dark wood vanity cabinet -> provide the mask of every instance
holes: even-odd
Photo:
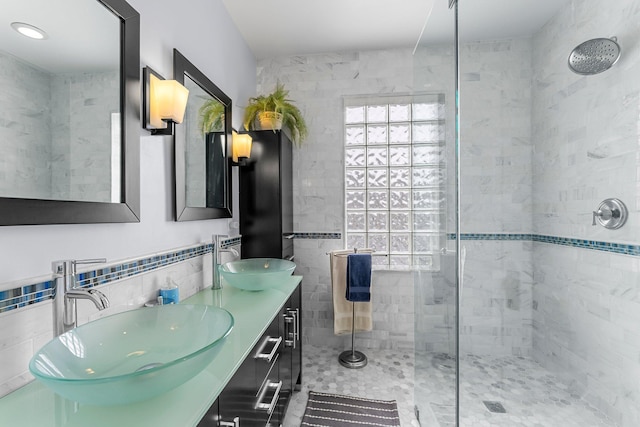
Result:
[[[242,237],[242,258],[257,258],[264,257],[293,259],[293,183],[292,166],[292,143],[285,131],[251,131],[251,136],[253,140],[250,158],[239,169],[239,185],[240,233]]]
[[[276,427],[281,425],[293,392],[300,389],[302,357],[301,340],[301,286],[299,284],[218,398],[216,408],[212,408],[200,423],[199,427],[239,426],[244,427]],[[293,209],[292,144],[290,138],[282,131],[253,131],[251,156],[239,169],[239,207],[240,233],[242,237],[242,258],[280,258],[293,260]]]
[[[294,391],[299,391],[301,388],[302,374],[302,352],[301,329],[302,321],[301,317],[302,313],[301,308],[301,287],[298,286],[283,309],[280,315],[280,330],[283,334],[283,345],[282,354],[280,362],[280,380],[283,382],[277,407],[281,422],[284,418],[290,400]]]
[[[296,289],[274,319],[207,413],[197,427],[276,427],[281,425],[293,392],[300,389],[302,353],[301,340],[301,299],[300,284]]]

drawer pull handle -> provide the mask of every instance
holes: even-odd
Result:
[[[295,319],[290,313],[289,309],[285,309],[286,313],[283,314],[284,322],[284,336],[285,338],[284,343],[285,347],[291,347],[295,348]],[[291,331],[292,328],[294,331]]]
[[[257,351],[254,357],[255,359],[266,360],[269,364],[277,352],[282,341],[282,337],[274,338],[267,336]],[[270,343],[274,344],[271,352],[267,353],[263,353],[264,348]]]
[[[293,332],[290,337],[293,338],[293,348],[296,349],[296,343],[299,342],[300,335],[299,322],[299,309],[295,309],[287,308],[286,311],[293,320]]]
[[[283,383],[284,382],[280,381],[276,383],[272,382],[267,382],[263,388],[258,399],[256,404],[255,409],[264,410],[270,415],[271,415],[276,406]],[[274,388],[276,389],[270,403],[264,403],[263,400],[268,388]]]
[[[239,421],[239,417],[235,417],[233,420],[233,422],[221,421],[219,423],[220,427],[240,427]]]

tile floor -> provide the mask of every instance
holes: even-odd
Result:
[[[368,356],[368,364],[362,369],[348,369],[341,366],[338,361],[340,351],[305,345],[303,349],[303,381],[302,390],[294,394],[289,406],[283,425],[285,427],[299,427],[306,407],[308,390],[310,390],[383,400],[396,400],[402,426],[418,426],[414,413],[414,392],[413,388],[414,356],[412,352],[404,354],[396,351],[384,350],[366,350],[362,351]]]
[[[303,415],[309,390],[329,392],[354,396],[397,401],[402,427],[453,427],[455,422],[455,386],[454,382],[455,360],[441,353],[421,353],[415,359],[414,354],[388,350],[365,350],[370,363],[362,369],[347,369],[341,366],[337,359],[339,351],[306,345],[303,349],[303,386],[301,391],[294,394],[284,421],[284,427],[299,427]],[[605,417],[578,396],[572,395],[564,385],[555,380],[554,376],[530,359],[518,357],[481,357],[469,355],[461,359],[461,404],[460,427],[551,427],[616,426],[613,422]],[[491,413],[482,401],[499,402],[505,409],[507,413]],[[415,415],[414,385],[420,420],[419,425]]]
[[[460,427],[577,427],[616,426],[613,422],[576,395],[572,395],[566,386],[532,359],[512,356],[504,357],[493,357],[468,355],[461,358],[460,411]],[[443,354],[423,353],[416,356],[415,394],[421,397],[416,401],[420,412],[420,420],[423,427],[455,427],[455,383],[455,360]],[[482,401],[499,402],[507,413],[491,413]]]

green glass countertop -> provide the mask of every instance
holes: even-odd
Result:
[[[301,280],[301,276],[290,276],[277,287],[259,292],[250,292],[228,287],[214,291],[208,288],[182,302],[190,304],[206,304],[225,308],[234,316],[235,324],[220,352],[204,370],[195,377],[177,388],[155,398],[130,405],[108,406],[97,406],[81,404],[67,400],[55,394],[38,381],[34,381],[0,399],[0,418],[3,426],[40,427],[60,427],[167,426],[196,426],[244,360]]]

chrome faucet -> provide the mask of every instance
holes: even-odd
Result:
[[[222,289],[221,279],[219,269],[218,269],[221,262],[220,254],[224,252],[232,253],[236,257],[241,257],[237,250],[231,247],[222,249],[220,246],[220,241],[224,238],[229,237],[225,235],[213,235],[212,265],[213,271],[213,278],[212,289],[216,290],[218,289]]]
[[[60,335],[77,326],[77,312],[76,299],[87,299],[92,301],[99,310],[103,310],[109,307],[109,301],[103,293],[95,289],[87,289],[77,287],[76,276],[76,265],[82,264],[105,263],[106,259],[96,259],[72,260],[53,261],[52,265],[55,281],[55,291],[53,305],[54,336]]]

